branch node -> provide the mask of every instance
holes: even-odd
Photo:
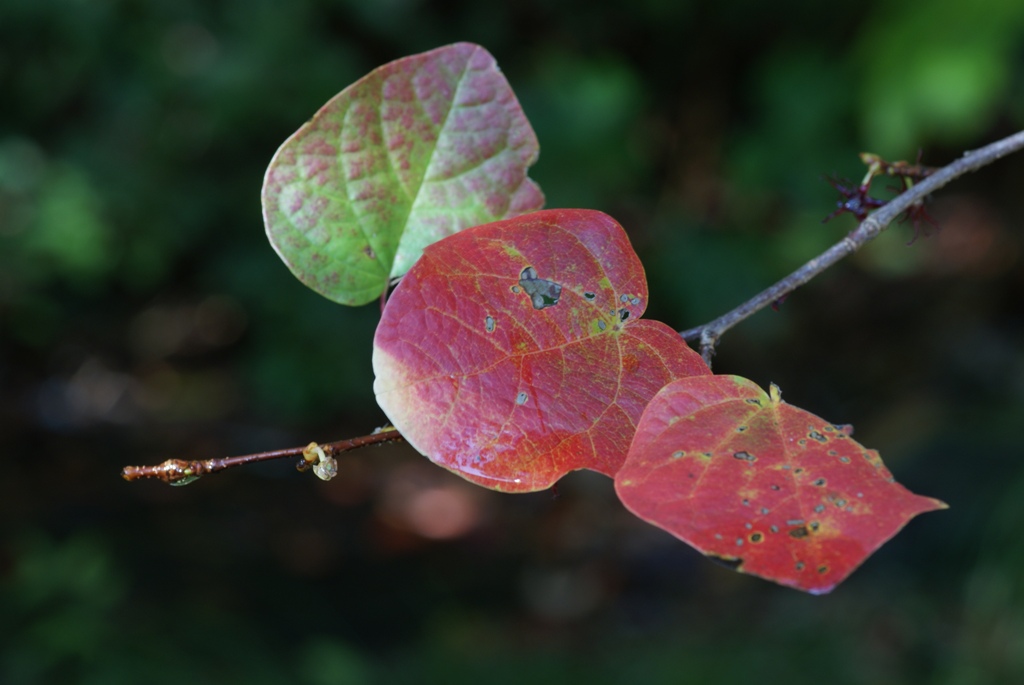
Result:
[[[705,327],[701,333],[700,340],[700,353],[706,365],[711,368],[717,342],[719,335],[715,330],[710,327]]]
[[[206,473],[216,470],[212,466],[200,461],[191,461],[176,459],[168,459],[160,464],[151,466],[127,466],[122,469],[122,477],[127,481],[132,481],[144,478],[155,478],[174,486],[186,485],[197,480]]]
[[[304,463],[312,465],[312,469],[315,475],[322,480],[328,481],[337,475],[337,462],[333,457],[326,454],[324,448],[319,445],[315,442],[311,442],[304,449],[302,454]]]

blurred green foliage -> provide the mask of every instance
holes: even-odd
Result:
[[[403,449],[376,449],[341,463],[342,476],[323,486],[281,464],[210,478],[184,489],[119,482],[119,467],[177,456],[214,457],[360,435],[384,421],[373,403],[369,354],[377,310],[339,308],[302,287],[278,260],[264,238],[258,197],[264,169],[277,146],[333,94],[380,63],[458,40],[477,41],[494,53],[536,128],[543,151],[533,173],[553,206],[605,209],[625,225],[648,268],[654,316],[682,329],[716,316],[804,262],[853,227],[848,216],[820,225],[836,199],[822,175],[860,179],[859,151],[939,165],[1024,125],[1024,6],[1014,1],[730,2],[531,0],[500,4],[453,0],[218,0],[6,0],[0,7],[0,621],[0,683],[424,682],[670,682],[999,683],[1024,681],[1024,580],[1017,532],[1024,524],[1022,450],[1016,433],[1024,410],[1022,237],[1024,161],[1013,157],[955,184],[929,207],[943,229],[907,248],[913,230],[898,226],[858,255],[725,336],[715,369],[781,385],[788,400],[838,422],[850,422],[909,488],[950,502],[952,510],[916,521],[830,597],[811,598],[721,569],[621,511],[606,480],[574,474],[558,492],[511,498],[476,491]],[[471,513],[469,532],[445,541],[428,537],[419,507],[438,501]]]
[[[877,29],[859,39],[853,53],[864,68],[859,108],[869,142],[880,147],[906,149],[929,141],[950,144],[983,133],[1014,94],[1013,85],[1019,85],[1020,28],[1024,20],[1024,6],[1012,0],[995,0],[974,8],[952,0],[936,2],[881,3],[868,18]]]

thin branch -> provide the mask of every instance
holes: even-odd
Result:
[[[204,475],[247,464],[286,458],[301,457],[296,467],[300,470],[305,470],[314,464],[311,456],[317,449],[322,450],[321,459],[368,446],[405,440],[395,428],[387,428],[369,435],[318,445],[312,442],[309,446],[291,448],[239,456],[194,461],[175,459],[170,459],[160,464],[152,466],[127,466],[122,469],[122,476],[127,482],[147,478],[156,478],[172,485],[185,485]]]
[[[758,311],[779,300],[876,237],[896,218],[932,193],[958,177],[987,165],[1024,147],[1024,130],[978,150],[967,152],[959,159],[924,178],[866,218],[856,229],[830,248],[781,280],[731,311],[704,325],[681,332],[681,336],[688,341],[699,341],[702,356],[710,366],[716,344],[725,332]],[[173,485],[185,485],[204,475],[246,464],[285,458],[302,457],[296,465],[301,471],[311,467],[322,479],[333,477],[334,455],[367,446],[405,440],[395,428],[387,428],[369,435],[320,445],[313,443],[305,446],[232,457],[196,460],[171,459],[154,466],[125,466],[121,475],[127,482],[152,477]],[[381,297],[382,307],[386,300],[387,289]]]
[[[1024,130],[977,150],[967,152],[959,159],[937,170],[899,195],[869,216],[853,231],[823,253],[812,259],[789,275],[729,312],[703,325],[680,332],[683,338],[691,342],[699,341],[702,358],[710,365],[716,344],[725,332],[758,311],[784,297],[876,237],[896,218],[929,195],[953,180],[969,172],[974,171],[1024,147]]]

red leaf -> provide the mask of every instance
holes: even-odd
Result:
[[[643,268],[620,225],[603,213],[587,210],[548,210],[472,228],[430,245],[397,287],[385,309],[374,340],[375,390],[378,402],[395,426],[415,448],[437,463],[480,485],[513,493],[545,489],[569,471],[586,467],[613,476],[624,460],[637,423],[648,401],[671,379],[710,373],[700,358],[664,323],[639,319],[647,303],[647,289]]]
[[[917,514],[947,507],[938,500],[915,495],[894,481],[877,454],[849,438],[849,427],[835,426],[803,410],[784,403],[773,385],[771,397],[750,380],[732,376],[707,376],[679,380],[664,387],[650,403],[641,420],[626,462],[616,477],[616,489],[623,503],[637,516],[673,534],[705,554],[725,561],[738,570],[817,594],[830,591]]]

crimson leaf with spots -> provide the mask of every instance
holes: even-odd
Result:
[[[264,220],[268,237],[281,258],[305,285],[334,301],[352,306],[378,299],[391,279],[405,274],[428,244],[468,227],[536,210],[543,206],[543,193],[525,174],[538,157],[538,141],[510,87],[491,54],[478,45],[460,43],[401,59],[381,66],[331,99],[277,151],[267,170],[262,195]]]
[[[704,376],[678,380],[664,387],[648,406],[640,422],[626,462],[616,476],[616,489],[623,503],[639,517],[674,534],[703,553],[722,560],[742,571],[816,594],[829,592],[917,514],[946,507],[941,501],[913,494],[895,481],[875,451],[864,448],[850,437],[849,431],[783,402],[775,386],[769,395],[751,381],[733,376]]]
[[[625,459],[639,419],[649,400],[670,380],[711,373],[703,362],[665,323],[641,319],[648,297],[644,271],[621,226],[605,214],[589,210],[548,210],[468,229],[429,246],[390,296],[375,334],[373,357],[376,399],[394,425],[415,448],[435,462],[480,485],[512,493],[545,489],[570,470],[588,468],[613,477]]]

